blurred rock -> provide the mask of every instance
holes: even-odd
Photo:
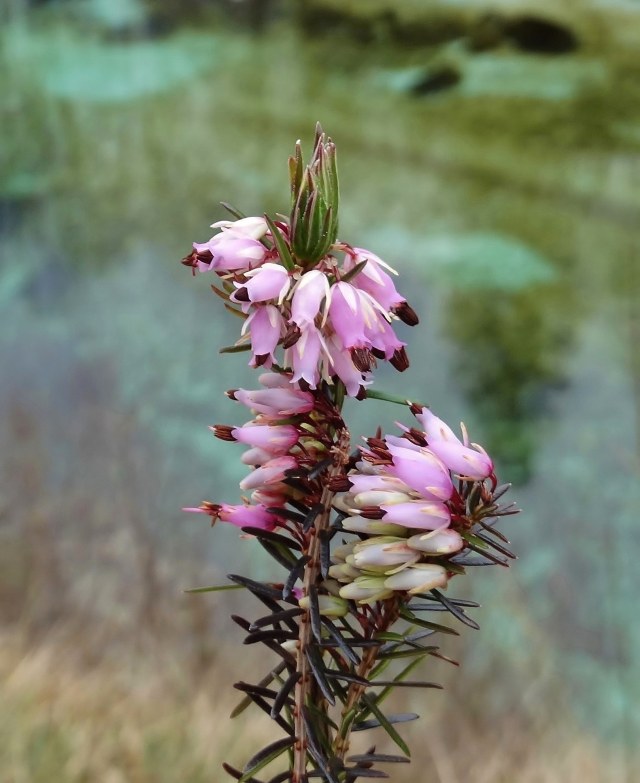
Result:
[[[525,15],[507,20],[505,24],[505,34],[521,50],[534,53],[549,54],[564,54],[572,52],[579,48],[580,42],[578,37],[569,26],[547,18],[530,15]]]
[[[412,86],[410,90],[411,94],[418,96],[426,95],[449,89],[459,83],[462,77],[461,73],[454,65],[442,65],[431,70],[421,79]]]

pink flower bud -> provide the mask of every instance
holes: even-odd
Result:
[[[449,472],[445,466],[435,454],[424,448],[415,449],[407,447],[398,447],[388,442],[388,448],[394,463],[387,468],[389,472],[402,480],[426,498],[436,500],[448,500],[453,493],[453,486]]]
[[[223,233],[231,236],[246,237],[256,240],[263,238],[268,233],[268,228],[267,223],[264,217],[252,217],[254,216],[240,219],[235,221],[225,220],[218,221],[211,225],[211,228],[221,228]]]
[[[329,595],[320,595],[318,598],[319,611],[320,615],[328,617],[340,617],[345,616],[348,612],[348,607],[346,601],[340,597]],[[310,607],[310,600],[308,596],[301,596],[298,601],[301,608],[308,610]]]
[[[291,375],[287,373],[272,372],[268,372],[260,375],[258,379],[261,385],[267,388],[289,388],[291,381]]]
[[[450,511],[444,503],[433,501],[420,501],[416,500],[402,503],[380,505],[384,513],[383,521],[401,525],[405,527],[426,530],[434,530],[448,526],[450,522]]]
[[[403,492],[398,492],[382,490],[368,490],[354,494],[352,500],[353,506],[360,508],[378,506],[383,507],[397,503],[402,504],[412,500],[411,496]]]
[[[225,504],[221,504],[218,516],[221,521],[230,523],[238,527],[253,527],[268,530],[272,530],[276,527],[277,521],[277,517],[267,511],[264,506],[231,505]]]
[[[265,415],[274,416],[278,415],[283,416],[312,411],[314,404],[314,399],[312,394],[297,389],[285,388],[266,388],[268,389],[250,391],[241,389],[234,390],[231,397],[249,408]]]
[[[327,573],[330,577],[342,583],[347,583],[351,582],[358,577],[362,575],[361,571],[358,569],[345,563],[331,565]]]
[[[352,485],[351,494],[370,491],[389,491],[400,492],[409,494],[413,491],[410,487],[398,478],[380,473],[372,474],[354,473],[347,476]]]
[[[389,523],[376,519],[368,519],[358,515],[355,515],[344,518],[341,524],[344,529],[353,532],[358,532],[373,536],[399,536],[405,533],[405,528],[395,524]]]
[[[434,531],[424,534],[418,534],[411,537],[407,540],[407,544],[412,548],[425,553],[438,555],[451,554],[460,550],[464,547],[464,541],[457,531],[450,529],[443,529]]]
[[[339,596],[347,600],[354,600],[362,604],[373,603],[391,597],[393,590],[385,587],[385,577],[370,577],[360,577],[340,588]]]
[[[271,508],[284,506],[287,501],[284,485],[276,484],[258,488],[251,493],[251,498],[252,502]]]
[[[295,458],[290,456],[277,457],[257,468],[240,482],[240,488],[243,490],[251,490],[266,485],[272,484],[280,481],[285,478],[286,471],[291,470],[297,466],[297,462]]]
[[[235,440],[245,444],[263,449],[273,456],[279,456],[285,454],[297,441],[299,436],[296,428],[291,425],[274,425],[246,424],[241,427],[232,429],[231,434]]]
[[[430,451],[434,452],[450,470],[463,476],[476,480],[482,480],[488,477],[493,471],[493,463],[487,454],[464,445],[453,432],[450,427],[425,407],[416,416],[423,426]]]
[[[448,581],[448,577],[446,569],[436,564],[415,564],[386,578],[384,582],[385,588],[396,591],[408,592],[409,595],[426,592],[438,587],[445,587]]]
[[[223,272],[232,271],[244,271],[255,267],[262,263],[266,255],[266,248],[261,242],[241,234],[236,234],[231,231],[225,231],[213,237],[206,243],[202,245],[193,245],[198,253],[207,248],[213,257],[210,263],[198,262],[199,271],[207,271],[211,270]]]
[[[357,543],[354,548],[353,559],[355,567],[364,569],[379,567],[396,566],[416,561],[419,556],[416,551],[408,547],[404,539],[396,539],[392,537],[377,537]]]
[[[261,466],[273,459],[273,454],[259,447],[253,447],[244,452],[241,456],[241,462],[246,465],[253,466]]]

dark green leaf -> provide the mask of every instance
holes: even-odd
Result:
[[[244,693],[256,695],[271,699],[275,698],[277,696],[277,692],[271,689],[262,686],[249,684],[244,682],[237,682],[232,686],[236,689]]]
[[[479,624],[474,620],[466,615],[462,609],[443,594],[435,588],[431,591],[435,597],[445,606],[448,611],[464,624],[477,630],[480,628]]]
[[[275,245],[283,265],[288,271],[293,271],[295,268],[295,264],[289,247],[282,233],[278,227],[269,216],[265,214],[265,218]]]
[[[220,205],[225,209],[233,216],[237,219],[242,219],[247,216],[238,209],[229,203],[221,200]]]
[[[517,557],[511,550],[492,539],[485,533],[478,531],[475,534],[475,536],[486,544],[510,559],[517,559]]]
[[[357,264],[343,276],[341,278],[341,282],[349,282],[359,274],[363,270],[366,265],[368,261],[366,258],[365,260]]]
[[[242,773],[228,764],[223,762],[222,766],[225,771],[232,777],[239,781],[242,777]],[[250,778],[244,783],[263,783],[255,778]]]
[[[309,754],[325,776],[326,783],[340,783],[338,779],[333,772],[322,748],[322,743],[318,735],[313,715],[307,706],[303,706],[302,711],[307,737]]]
[[[399,681],[392,680],[390,681],[377,681],[370,683],[371,687],[381,686],[398,687],[426,688],[433,689],[438,689],[442,690],[443,686],[437,683],[422,681],[401,682]]]
[[[347,758],[347,761],[354,763],[410,763],[410,759],[405,756],[394,755],[390,754],[384,754],[368,753],[364,754],[354,755]]]
[[[380,706],[383,702],[392,691],[396,684],[404,680],[422,660],[424,656],[419,657],[421,658],[416,658],[404,667],[396,676],[393,680],[393,685],[386,685],[383,690],[375,696],[376,703]]]
[[[309,471],[308,475],[309,479],[313,480],[315,479],[333,465],[334,459],[333,457],[329,457],[319,462]]]
[[[259,543],[271,557],[288,571],[296,562],[296,556],[289,548],[281,544],[261,539],[259,539]]]
[[[282,629],[272,628],[274,629],[263,629],[249,633],[244,640],[243,643],[247,645],[263,642],[272,642],[277,644],[281,644],[286,641],[295,640],[298,638],[298,633],[293,631]]]
[[[220,354],[231,354],[250,351],[251,347],[250,343],[245,343],[238,345],[226,346],[218,350]]]
[[[272,599],[277,600],[281,598],[281,591],[265,583],[258,582],[242,576],[234,574],[230,574],[226,577],[231,581],[250,590],[255,596],[263,596]]]
[[[400,615],[405,619],[413,624],[441,633],[458,636],[459,632],[454,629],[448,627],[440,624],[431,622],[415,616],[408,608],[404,607],[400,609]]]
[[[319,532],[320,566],[322,579],[327,579],[329,570],[331,566],[331,562],[330,543],[333,532],[331,529],[323,529]]]
[[[249,630],[254,631],[266,626],[292,619],[302,614],[304,610],[298,607],[298,608],[287,609],[277,613],[267,615],[251,623]]]
[[[305,653],[315,679],[324,696],[331,705],[335,705],[335,698],[329,682],[326,677],[325,669],[321,657],[313,645],[308,645],[305,649]]]
[[[288,737],[271,743],[256,754],[248,761],[243,770],[243,775],[239,783],[245,783],[251,775],[265,767],[272,761],[279,757],[281,754],[295,743],[295,737]]]
[[[343,654],[355,665],[359,665],[361,659],[353,650],[350,645],[350,640],[344,637],[332,621],[326,617],[322,617],[322,623],[336,643]]]
[[[313,635],[318,642],[322,642],[322,623],[318,599],[318,591],[316,585],[310,585],[308,590],[309,606],[309,616]]]
[[[308,512],[305,518],[303,528],[305,532],[311,529],[318,515],[324,511],[324,506],[319,503],[313,506]]]
[[[273,670],[266,675],[258,684],[260,686],[264,686],[268,685],[285,670],[285,666],[284,662],[279,662]],[[230,715],[231,718],[234,718],[241,714],[251,703],[250,698],[245,698],[236,706]]]
[[[326,670],[326,676],[331,679],[336,679],[361,685],[368,687],[371,683],[366,679],[355,674],[347,672],[342,672],[334,670]]]
[[[282,590],[282,595],[283,599],[287,599],[292,593],[296,581],[300,578],[304,571],[304,569],[309,560],[308,555],[304,555],[298,559],[293,567],[292,567]]]
[[[270,713],[272,718],[279,714],[300,676],[299,672],[295,671],[294,670],[284,682],[274,700]]]
[[[398,650],[398,649],[379,654],[379,659],[386,660],[393,660],[403,658],[408,658],[418,656],[423,656],[427,654],[431,654],[437,652],[439,648],[435,646],[425,647],[416,646],[416,649]]]
[[[367,694],[363,694],[362,700],[367,706],[369,710],[374,716],[393,742],[399,747],[406,756],[410,757],[410,752],[406,743],[395,729],[392,724],[416,719],[418,716],[412,713],[406,714],[385,716],[381,709],[378,706],[374,698]],[[353,725],[354,731],[358,730],[362,730],[363,724],[357,723]]]
[[[271,717],[271,709],[268,703],[262,697],[255,693],[249,693],[248,698],[268,715]],[[290,736],[294,736],[294,729],[285,721],[281,715],[277,715],[272,719]]]
[[[247,526],[242,528],[243,531],[258,538],[267,540],[297,551],[301,551],[301,545],[295,540],[281,534],[259,528],[249,527]],[[294,512],[290,512],[295,516],[297,521],[302,521],[302,518]],[[278,509],[278,514],[283,517],[282,509]]]

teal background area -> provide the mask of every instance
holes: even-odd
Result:
[[[184,588],[220,582],[229,570],[278,579],[254,542],[239,540],[236,530],[179,511],[202,500],[239,501],[240,448],[214,440],[206,425],[243,422],[244,413],[223,395],[224,389],[254,384],[245,356],[217,354],[237,337],[239,322],[223,310],[204,276],[194,278],[178,262],[224,213],[222,199],[250,214],[288,212],[287,158],[299,138],[308,153],[318,119],[338,144],[342,203],[340,237],[373,250],[400,271],[398,286],[422,318],[418,329],[401,328],[412,364],[404,375],[380,367],[375,387],[424,401],[450,423],[462,420],[492,455],[524,513],[504,524],[520,559],[511,570],[479,569],[450,585],[450,593],[482,602],[475,615],[483,628],[446,643],[447,653],[462,660],[461,670],[435,669],[449,691],[410,697],[426,720],[408,731],[430,781],[633,781],[638,774],[635,743],[640,730],[640,625],[637,620],[640,484],[640,8],[637,3],[409,2],[202,3],[70,2],[27,3],[11,0],[0,7],[0,527],[0,620],[10,654],[1,661],[7,709],[0,721],[0,759],[0,779],[37,782],[64,768],[60,781],[141,780],[193,781],[217,779],[222,743],[191,768],[147,744],[128,768],[121,740],[113,741],[112,776],[78,762],[76,719],[15,675],[41,654],[83,677],[88,665],[108,691],[112,667],[144,682],[143,660],[171,689],[172,705],[194,701],[204,686],[188,679],[200,671],[217,694],[243,675],[233,652],[241,642],[225,616],[233,609],[256,610],[235,594],[185,598]],[[569,52],[540,52],[508,35],[508,21],[534,15],[572,33],[576,44]],[[401,408],[373,401],[347,403],[354,439],[408,418]],[[454,74],[455,84],[433,91],[424,83],[442,72]],[[237,761],[254,752],[238,744]]]

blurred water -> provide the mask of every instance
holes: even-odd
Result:
[[[638,733],[640,676],[636,655],[640,630],[634,618],[637,573],[640,446],[640,278],[638,249],[640,121],[632,61],[615,52],[589,53],[600,62],[597,80],[561,98],[473,89],[421,100],[394,89],[379,74],[416,65],[416,54],[382,51],[350,41],[306,40],[284,21],[257,36],[230,28],[183,30],[158,40],[112,42],[56,16],[22,15],[2,30],[2,95],[0,340],[3,464],[3,524],[8,595],[33,592],[32,561],[24,553],[23,530],[45,542],[49,553],[43,568],[70,606],[118,617],[122,591],[131,592],[145,567],[163,579],[165,565],[149,565],[149,549],[171,559],[170,579],[179,587],[216,580],[233,559],[241,569],[256,554],[220,525],[213,534],[196,518],[181,519],[179,508],[207,498],[235,502],[242,470],[230,447],[212,439],[205,425],[243,419],[222,391],[252,381],[242,356],[217,356],[217,348],[234,341],[238,325],[219,308],[204,278],[193,279],[176,263],[194,240],[205,241],[224,198],[250,213],[287,211],[286,158],[298,136],[308,144],[317,119],[338,142],[342,183],[342,236],[381,255],[401,271],[402,289],[423,318],[420,331],[406,332],[413,367],[402,377],[383,369],[377,385],[430,403],[446,420],[466,420],[474,437],[492,451],[526,513],[513,521],[513,541],[522,558],[510,574],[480,572],[456,589],[482,601],[482,633],[465,653],[469,676],[480,682],[501,664],[505,681],[486,694],[487,711],[517,709],[529,675],[540,684],[532,708],[553,723],[549,696],[559,684],[567,693],[565,716],[620,747]],[[349,407],[356,434],[391,425],[398,412],[374,401]],[[57,610],[50,595],[42,617]]]

